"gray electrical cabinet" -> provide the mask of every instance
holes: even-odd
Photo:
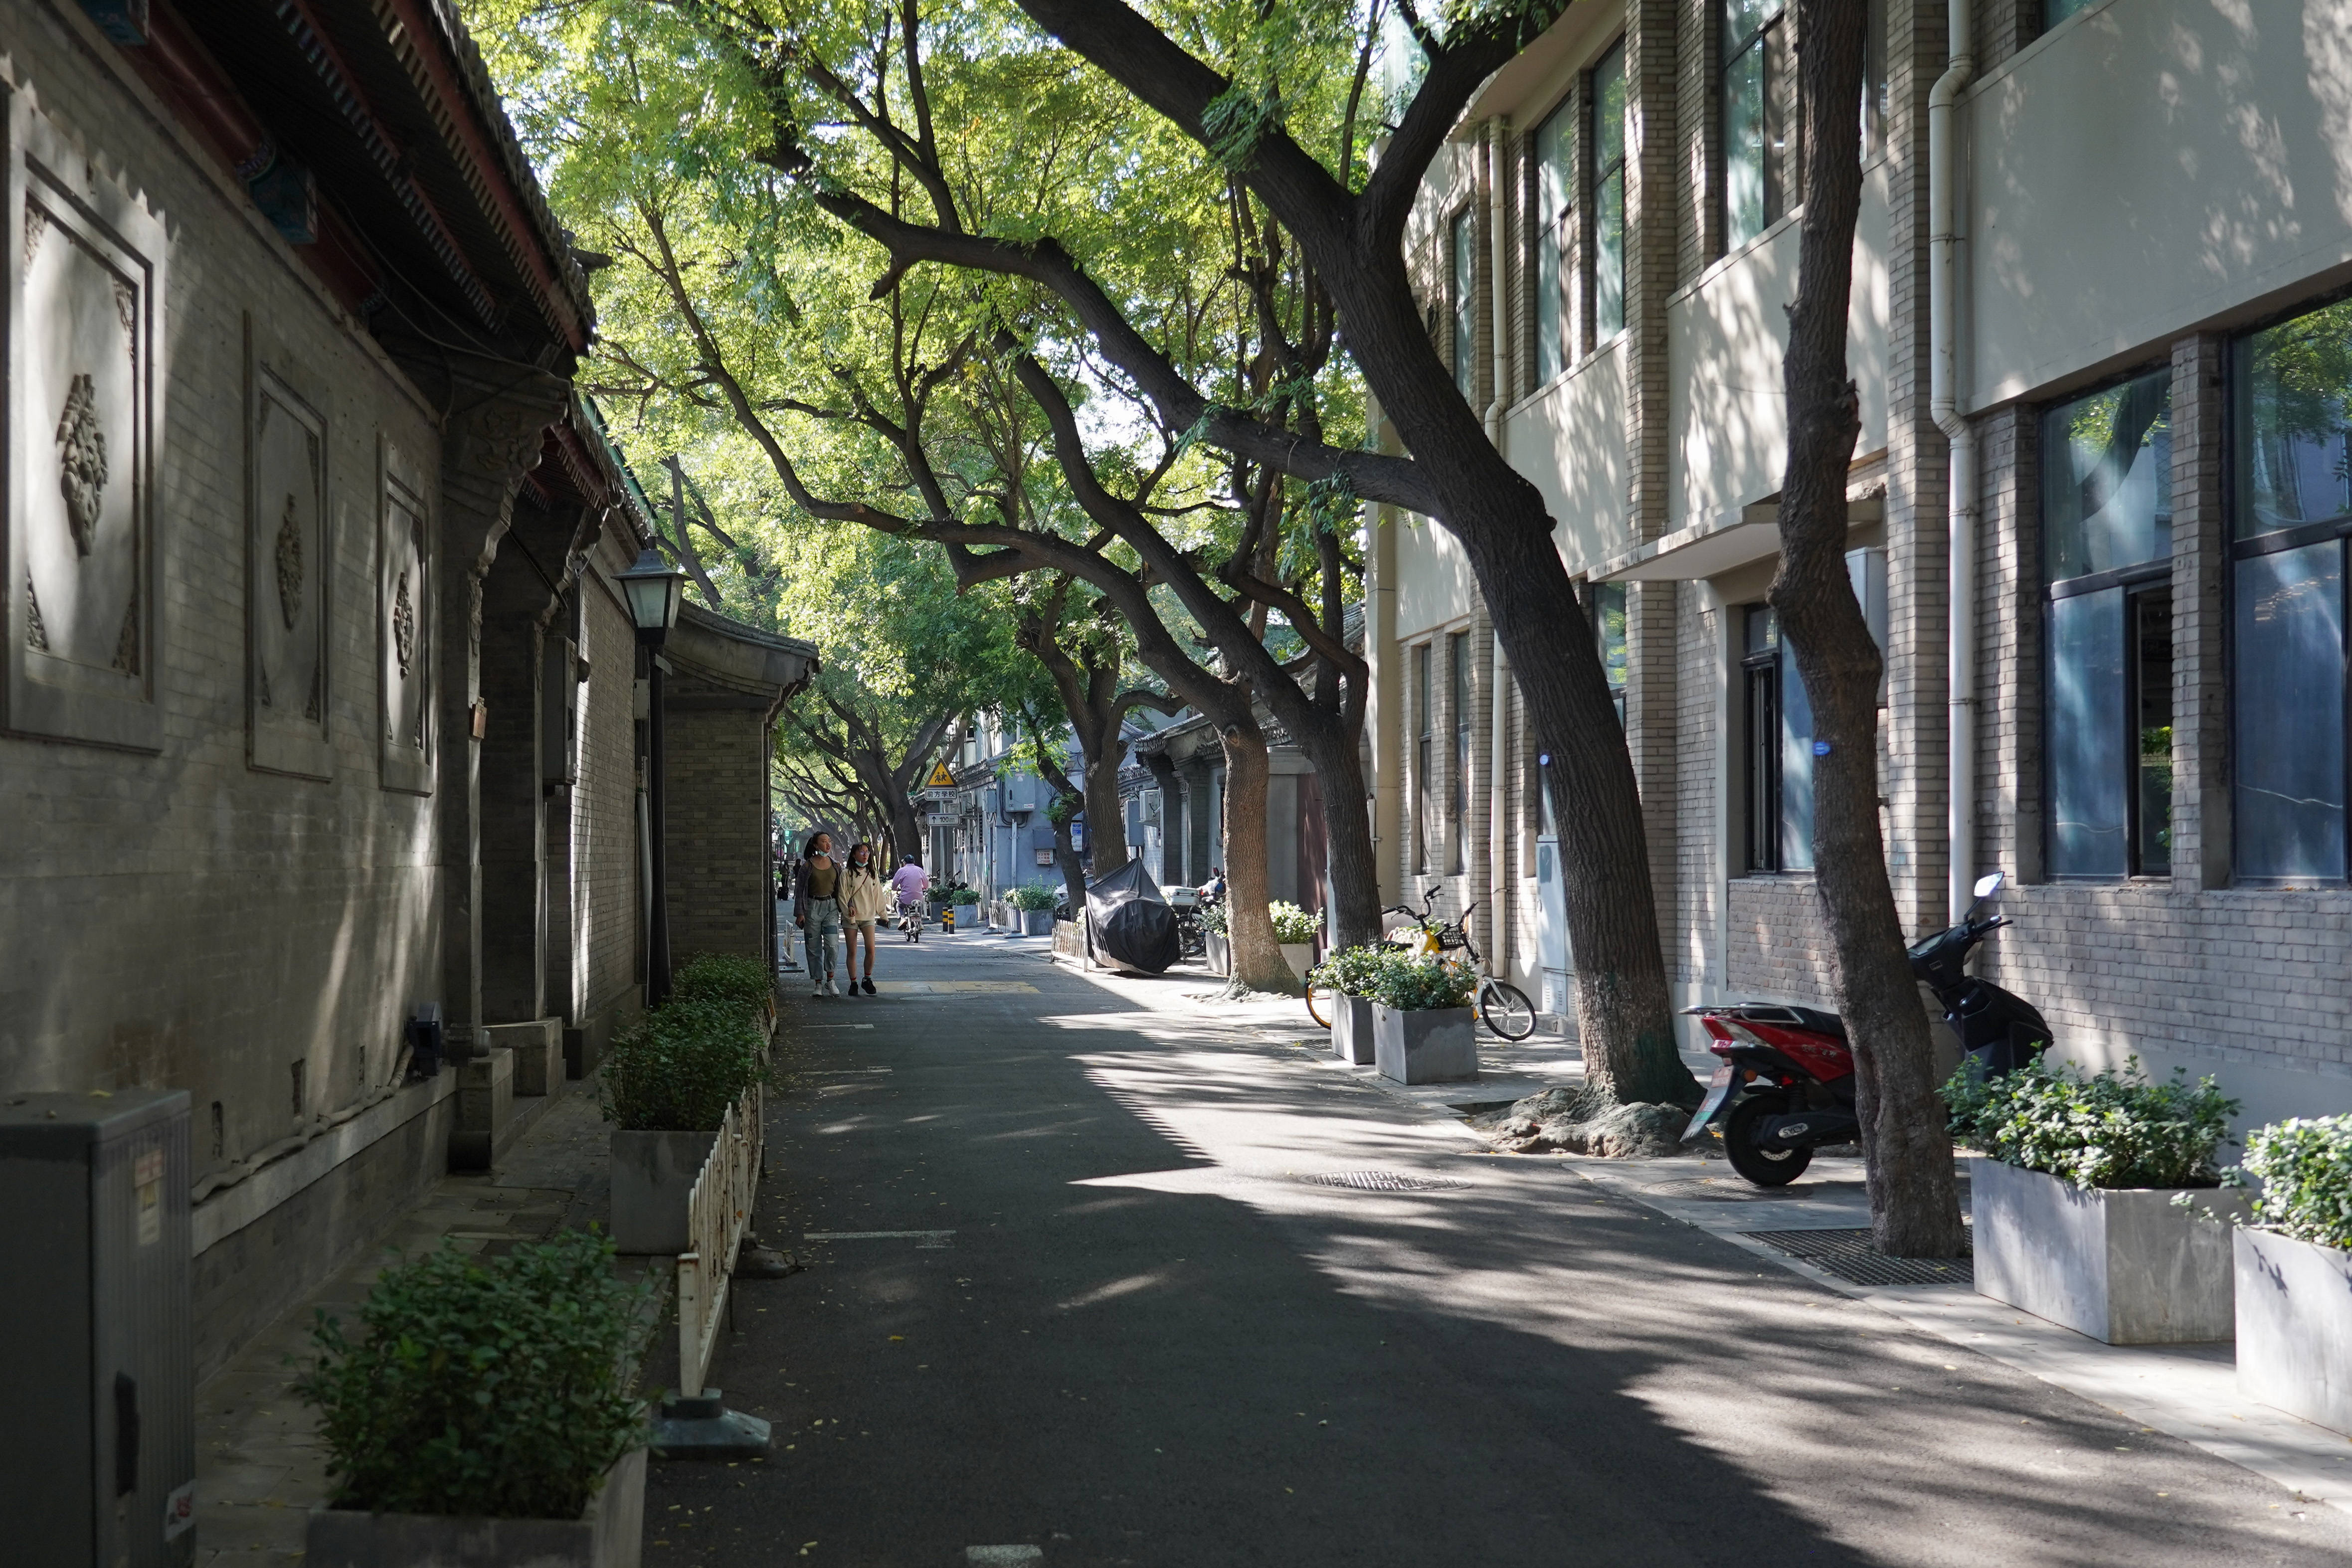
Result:
[[[8,1420],[0,1426],[0,1559],[49,1568],[164,1568],[194,1562],[194,1448],[188,1094],[181,1091],[129,1090],[110,1094],[40,1093],[0,1095],[0,1387],[7,1390]]]

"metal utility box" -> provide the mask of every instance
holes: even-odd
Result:
[[[9,1420],[0,1427],[0,1559],[58,1568],[161,1568],[194,1562],[189,1097],[184,1092],[139,1090],[103,1094],[39,1093],[0,1096],[0,1256],[6,1259],[6,1281],[0,1288],[0,1385],[8,1391]]]

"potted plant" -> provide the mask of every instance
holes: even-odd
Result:
[[[2229,1339],[2233,1328],[2229,1234],[2222,1226],[2198,1223],[2198,1211],[2225,1218],[2243,1207],[2238,1195],[2221,1190],[2213,1156],[2237,1108],[2207,1077],[2192,1087],[2181,1069],[2168,1082],[2149,1083],[2134,1060],[2086,1077],[2072,1065],[2034,1062],[1987,1080],[1966,1064],[1945,1087],[1954,1134],[1990,1156],[1976,1164],[1970,1182],[1977,1291],[2109,1343],[2179,1343]]]
[[[1221,976],[1231,976],[1231,959],[1226,907],[1222,902],[1204,903],[1199,907],[1198,917],[1203,933],[1207,962],[1213,972]]]
[[[1328,992],[1333,1050],[1340,1060],[1359,1066],[1375,1063],[1375,1029],[1372,996],[1381,967],[1397,953],[1391,945],[1368,944],[1338,950],[1309,972],[1308,980],[1320,991]]]
[[[2247,1135],[2242,1166],[2228,1174],[2234,1183],[2251,1175],[2262,1184],[2234,1239],[2237,1383],[2245,1396],[2339,1433],[2352,1434],[2352,1113],[2315,1119],[2293,1119],[2263,1127]]]
[[[1477,976],[1467,963],[1438,954],[1415,955],[1398,952],[1385,957],[1371,977],[1375,1065],[1381,1075],[1407,1084],[1476,1078],[1478,1068],[1471,1000]]]
[[[763,1073],[765,1034],[758,1017],[734,998],[696,988],[652,1011],[619,1037],[606,1061],[602,1092],[604,1115],[615,1125],[611,1146],[613,1239],[622,1252],[675,1254],[688,1249],[688,1198],[716,1140],[724,1113]]]
[[[773,976],[761,961],[751,957],[708,954],[697,956],[673,972],[672,1001],[719,1001],[760,1018],[766,1031],[772,1032],[777,1012]]]
[[[1284,901],[1275,901],[1268,905],[1276,941],[1294,973],[1303,981],[1315,963],[1315,946],[1319,932],[1319,923],[1314,915],[1297,904]]]
[[[318,1357],[294,1387],[317,1410],[336,1489],[331,1505],[309,1514],[305,1562],[311,1568],[382,1568],[388,1564],[433,1563],[472,1568],[635,1568],[640,1560],[646,1448],[643,1407],[628,1390],[642,1340],[643,1291],[615,1279],[610,1242],[576,1230],[492,1258],[458,1252],[455,1244],[383,1270],[359,1311],[364,1333],[347,1337],[339,1321],[320,1312],[312,1337]]]
[[[1055,899],[1053,890],[1039,884],[1026,884],[1011,890],[1006,901],[1013,910],[1018,912],[1018,927],[1023,935],[1048,935],[1053,931]]]

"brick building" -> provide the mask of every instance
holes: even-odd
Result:
[[[2347,878],[2343,561],[2352,423],[2352,123],[2351,5],[2333,0],[2222,10],[2181,0],[1880,0],[1873,7],[1851,350],[1864,425],[1851,480],[1850,574],[1888,658],[1882,737],[1885,838],[1906,928],[1933,929],[1976,873],[2005,870],[2014,926],[1985,947],[1979,967],[2042,1007],[2069,1055],[2217,1073],[2254,1120],[2352,1108],[2352,894]],[[1544,492],[1620,688],[1679,1005],[1739,997],[1820,1002],[1832,989],[1811,885],[1807,708],[1767,610],[1786,432],[1779,361],[1798,260],[1793,8],[1774,0],[1639,0],[1575,8],[1483,88],[1426,182],[1408,242],[1434,337],[1493,441]],[[1558,1008],[1566,967],[1534,744],[1465,564],[1447,534],[1382,515],[1370,531],[1376,813],[1386,875],[1498,908],[1509,967]],[[1939,294],[1929,239],[1939,181],[1949,185],[1957,258]],[[1950,98],[1948,145],[1929,127],[1938,81]]]
[[[0,0],[0,96],[5,99],[7,463],[0,677],[1,1089],[182,1088],[191,1095],[196,1343],[201,1373],[377,1233],[452,1157],[457,1073],[410,1082],[405,1025],[428,1008],[512,1088],[548,1100],[641,1005],[645,955],[639,650],[614,581],[652,536],[640,499],[570,376],[593,326],[587,280],[524,163],[476,52],[446,7],[413,0],[254,7]],[[738,685],[767,680],[737,747],[747,753],[796,674],[754,658]],[[731,780],[753,831],[750,875],[764,868],[764,804]],[[721,671],[752,632],[702,627]]]

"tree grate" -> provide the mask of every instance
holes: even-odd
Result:
[[[1871,1230],[1842,1228],[1746,1232],[1741,1234],[1792,1257],[1803,1260],[1852,1284],[1865,1285],[1955,1284],[1973,1287],[1972,1260],[1965,1258],[1937,1260],[1888,1258],[1871,1245]]]
[[[1384,1171],[1358,1171],[1311,1175],[1297,1178],[1306,1184],[1377,1192],[1413,1192],[1454,1190],[1468,1187],[1469,1183],[1451,1178],[1409,1175]]]

